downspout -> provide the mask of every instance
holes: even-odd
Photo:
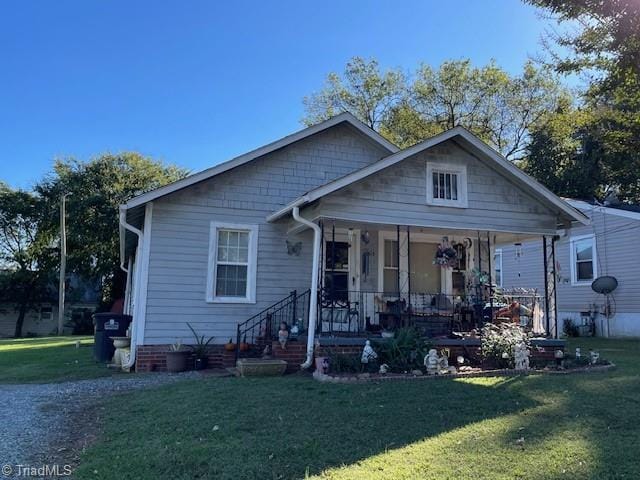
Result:
[[[138,238],[138,246],[142,245],[144,235],[141,230],[127,223],[126,218],[126,207],[120,205],[119,216],[119,224],[126,230],[128,230],[135,234]],[[128,369],[135,365],[136,351],[136,346],[137,320],[134,316],[132,323],[131,334],[131,341],[129,361],[123,366],[124,369]],[[129,273],[127,269],[124,268],[124,259],[121,257],[121,268]],[[139,285],[139,279],[135,279],[135,283]],[[138,267],[134,270],[139,270],[139,259],[137,262]]]
[[[315,333],[317,318],[318,279],[320,257],[321,235],[321,230],[318,225],[300,216],[298,206],[294,206],[292,210],[293,219],[303,225],[310,227],[314,231],[313,250],[313,259],[311,277],[311,288],[309,312],[309,317],[306,360],[301,365],[301,369],[307,369],[313,364]]]

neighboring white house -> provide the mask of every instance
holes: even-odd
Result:
[[[383,329],[419,322],[437,330],[439,323],[461,321],[472,301],[482,306],[492,291],[476,272],[495,275],[492,261],[495,245],[522,239],[549,239],[574,222],[588,223],[588,218],[514,166],[464,128],[457,127],[402,151],[349,114],[342,114],[246,154],[128,201],[120,210],[122,267],[128,276],[125,310],[133,315],[132,353],[139,369],[154,368],[139,358],[155,359],[178,339],[189,343],[191,336],[187,322],[201,334],[214,336],[217,345],[246,334],[253,323],[255,329],[264,330],[266,321],[275,329],[280,320],[300,324],[308,331],[306,353],[308,362],[312,359],[314,335],[370,335]],[[433,263],[440,243],[457,251],[455,265],[444,268]]]
[[[583,317],[595,314],[597,335],[607,335],[607,323],[604,315],[606,300],[604,296],[593,291],[591,285],[594,279],[603,276],[613,276],[618,280],[618,286],[609,299],[610,317],[608,324],[608,334],[612,336],[640,336],[640,259],[633,247],[640,237],[640,212],[628,206],[599,206],[582,201],[567,199],[568,203],[581,211],[591,219],[590,225],[575,225],[561,232],[555,246],[559,327],[562,332],[562,321],[567,317],[581,325]],[[541,292],[544,288],[544,273],[538,260],[542,250],[542,242],[519,241],[509,243],[496,250],[496,261],[501,271],[501,286],[506,288],[517,287],[537,287]]]

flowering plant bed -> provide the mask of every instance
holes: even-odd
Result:
[[[509,369],[486,369],[471,367],[469,369],[448,374],[440,375],[426,375],[423,373],[392,373],[382,374],[378,373],[340,374],[334,373],[328,374],[324,374],[317,371],[313,373],[313,378],[321,382],[334,383],[355,383],[385,381],[403,381],[437,379],[450,378],[464,378],[485,377],[531,375],[587,373],[605,372],[616,368],[615,364],[607,362],[603,362],[598,364],[581,365],[567,368],[547,366],[543,368],[523,370]]]

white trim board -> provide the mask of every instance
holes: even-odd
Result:
[[[149,269],[151,242],[151,236],[153,209],[153,203],[151,202],[146,204],[145,209],[145,216],[143,232],[143,242],[139,258],[136,254],[136,263],[138,263],[137,273],[138,281],[135,287],[134,294],[136,298],[134,305],[134,322],[138,322],[135,345],[144,345],[144,341],[146,322],[146,314],[148,287]]]
[[[255,224],[242,224],[212,221],[210,225],[209,252],[207,270],[206,292],[205,299],[206,303],[237,303],[252,304],[256,303],[257,266],[258,254],[258,242],[259,226]],[[243,297],[223,297],[215,295],[216,281],[216,275],[218,264],[217,256],[218,244],[218,230],[227,230],[247,231],[249,235],[248,244],[248,254],[246,295]]]
[[[466,129],[458,126],[428,139],[413,146],[390,155],[374,163],[310,191],[290,203],[286,206],[268,216],[267,221],[272,222],[289,213],[293,207],[307,204],[389,167],[394,165],[407,158],[451,139],[458,137],[466,141],[477,151],[485,156],[500,170],[531,190],[531,194],[562,211],[573,220],[586,225],[590,223],[589,218],[580,211],[576,209],[518,168]]]
[[[264,146],[200,172],[190,175],[185,178],[133,198],[125,204],[125,208],[132,208],[185,188],[247,163],[255,159],[330,128],[344,122],[349,124],[391,153],[399,152],[399,148],[360,121],[350,113],[346,112],[322,122],[291,134]]]

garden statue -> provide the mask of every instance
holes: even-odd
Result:
[[[424,365],[427,371],[427,374],[432,375],[437,375],[439,368],[439,358],[436,349],[430,349],[427,354],[424,358]]]
[[[389,367],[387,364],[382,364],[379,369],[379,373],[384,375],[384,374],[388,373]]]
[[[590,362],[592,365],[598,363],[599,359],[599,352],[591,350],[590,351]]]
[[[580,347],[577,347],[575,351],[575,357],[576,359],[580,359],[581,357],[581,351]]]
[[[524,343],[518,343],[515,347],[514,355],[515,359],[515,370],[527,370],[530,368],[529,359],[530,352],[529,351]]]
[[[278,340],[282,348],[282,349],[286,349],[286,344],[289,337],[289,331],[286,322],[282,321],[284,322],[281,322],[280,327],[278,334]]]
[[[443,349],[439,358],[439,374],[456,373],[456,368],[453,366],[449,366],[448,360],[448,356],[449,350],[447,349]]]
[[[362,353],[361,359],[361,363],[364,364],[368,364],[370,360],[376,360],[378,357],[378,355],[371,346],[371,342],[368,340],[365,342],[365,346]]]

